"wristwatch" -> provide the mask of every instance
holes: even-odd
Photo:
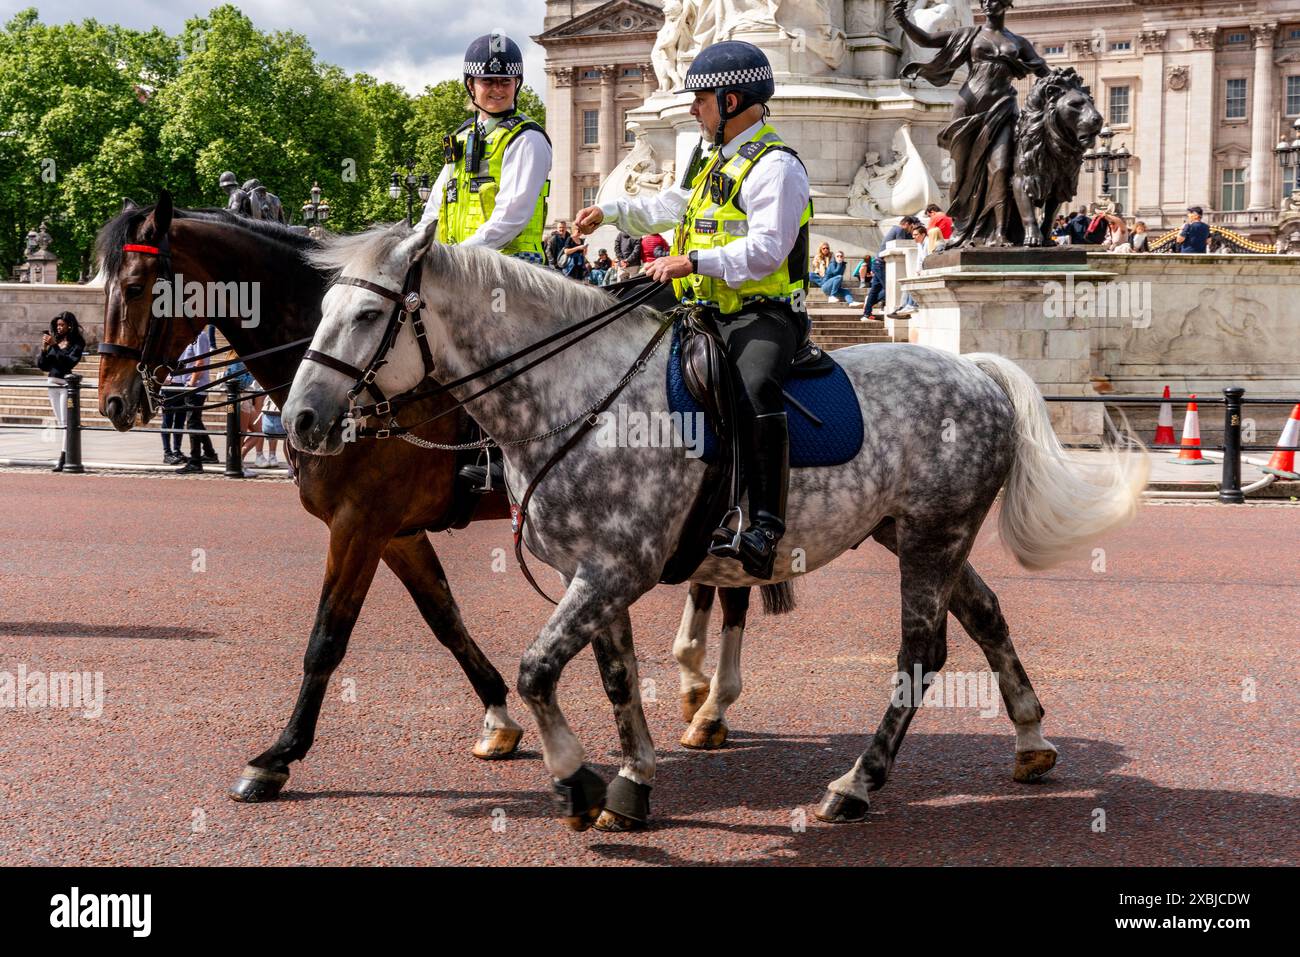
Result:
[[[698,250],[692,250],[687,255],[693,273],[698,273],[699,266],[698,265]]]

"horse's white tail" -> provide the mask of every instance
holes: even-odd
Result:
[[[1099,536],[1130,521],[1136,514],[1149,473],[1149,458],[1142,443],[1125,426],[1118,448],[1106,452],[1100,462],[1086,462],[1068,456],[1052,428],[1046,405],[1033,379],[1011,360],[996,354],[965,355],[1003,389],[1015,409],[1016,457],[1005,486],[999,528],[1003,542],[1022,565],[1031,569],[1047,568],[1070,557]]]

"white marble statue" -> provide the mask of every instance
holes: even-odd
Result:
[[[905,123],[895,133],[892,144],[894,159],[882,164],[880,154],[872,150],[866,153],[863,166],[859,168],[849,189],[847,210],[850,215],[874,221],[921,212],[929,203],[939,201],[940,191],[911,139],[910,126]]]
[[[957,0],[915,0],[909,6],[909,19],[928,33],[947,32],[974,25],[973,13],[971,4]],[[901,64],[912,62],[928,62],[938,53],[937,49],[919,47],[905,36],[901,37],[903,53]]]
[[[656,192],[674,181],[674,163],[670,160],[664,163],[659,163],[648,141],[638,134],[635,144],[628,154],[602,183],[597,193],[597,203],[611,202],[622,196],[634,196],[642,192]]]
[[[684,74],[679,66],[681,58],[692,48],[692,23],[683,16],[685,7],[681,0],[666,0],[664,7],[664,23],[658,32],[651,54],[651,62],[657,78],[658,90],[667,91],[680,88]]]

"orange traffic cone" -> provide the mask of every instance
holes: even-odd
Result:
[[[1300,479],[1300,475],[1295,472],[1295,460],[1296,452],[1279,448],[1272,456],[1267,466],[1263,467],[1263,471],[1288,479]],[[1278,442],[1279,446],[1295,448],[1300,445],[1300,404],[1297,404],[1292,411]]]
[[[1172,461],[1177,464],[1188,465],[1207,465],[1213,463],[1203,457],[1201,450],[1198,407],[1196,401],[1196,395],[1192,394],[1189,398],[1181,442],[1182,449]]]
[[[1165,445],[1170,446],[1177,444],[1173,426],[1172,407],[1170,401],[1170,387],[1166,385],[1163,392],[1163,401],[1160,405],[1154,443],[1157,446]]]

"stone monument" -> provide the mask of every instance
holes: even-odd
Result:
[[[58,274],[59,258],[48,248],[53,241],[44,220],[38,230],[29,235],[25,255],[26,262],[22,281],[33,284],[54,284],[58,282]]]
[[[664,24],[656,39],[651,58],[658,87],[642,106],[626,114],[638,144],[600,188],[599,202],[626,191],[629,183],[640,190],[657,188],[685,167],[699,137],[698,126],[689,114],[691,96],[674,94],[694,56],[704,46],[726,39],[746,40],[762,49],[772,64],[777,90],[769,105],[772,123],[799,153],[808,170],[815,212],[811,228],[813,246],[824,240],[854,256],[879,248],[883,223],[920,210],[930,201],[944,205],[949,177],[943,175],[947,157],[936,141],[954,102],[954,91],[900,80],[899,67],[905,48],[901,30],[888,22],[886,0],[666,0]],[[933,21],[962,23],[961,1],[908,0]]]

